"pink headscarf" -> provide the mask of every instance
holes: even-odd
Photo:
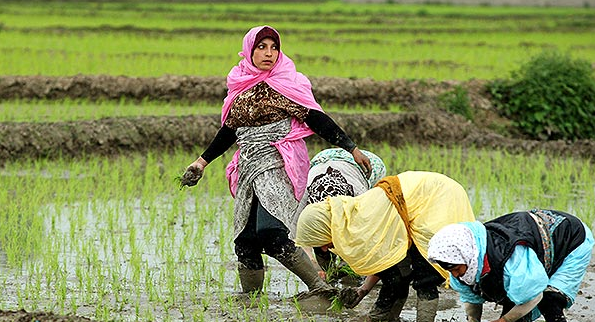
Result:
[[[273,68],[267,71],[261,70],[253,65],[251,55],[256,35],[262,28],[267,27],[278,33],[275,29],[269,26],[259,26],[251,29],[244,37],[242,51],[237,54],[243,58],[238,64],[232,68],[227,77],[228,93],[222,108],[221,121],[223,125],[235,100],[238,95],[263,81],[281,94],[294,102],[311,109],[322,111],[321,107],[316,101],[312,93],[310,81],[302,74],[298,72],[292,60],[279,51],[278,59]],[[294,195],[298,201],[304,195],[309,167],[309,157],[304,138],[314,133],[305,123],[301,123],[293,117],[291,125],[291,130],[285,138],[272,143],[278,150],[282,156],[285,164],[285,169],[294,188]],[[231,194],[235,197],[239,175],[237,170],[239,149],[227,167],[226,174],[229,183]]]

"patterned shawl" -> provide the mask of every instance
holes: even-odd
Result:
[[[244,36],[242,50],[238,55],[243,58],[238,64],[232,68],[227,77],[228,93],[222,108],[221,121],[223,125],[235,100],[238,95],[263,81],[270,85],[275,90],[289,99],[305,107],[321,111],[321,107],[316,101],[312,93],[310,81],[302,74],[298,72],[292,60],[280,51],[278,60],[271,70],[263,71],[254,66],[252,62],[251,53],[256,34],[264,27],[268,27],[279,33],[270,26],[259,26],[253,28]],[[305,190],[309,163],[309,158],[303,138],[314,133],[304,124],[292,118],[292,129],[287,136],[273,144],[280,152],[285,163],[285,169],[292,183],[296,200],[300,200]],[[226,171],[231,193],[235,197],[238,179],[237,165],[238,161],[238,152],[236,152]]]

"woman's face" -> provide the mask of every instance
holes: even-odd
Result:
[[[255,48],[252,57],[252,61],[254,65],[261,70],[268,70],[272,69],[277,60],[279,56],[279,52],[277,44],[270,38],[264,38]]]
[[[333,243],[329,243],[329,244],[324,245],[320,247],[321,250],[325,252],[330,251],[328,250],[334,248],[334,247]]]
[[[462,276],[466,273],[467,269],[467,265],[463,264],[459,264],[457,265],[456,265],[452,268],[448,270],[453,276],[457,278]]]

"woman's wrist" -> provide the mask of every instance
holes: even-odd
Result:
[[[208,162],[204,159],[201,157],[199,157],[196,161],[195,163],[202,169],[204,169],[208,164]]]
[[[358,288],[360,292],[364,294],[368,294],[370,291],[370,289],[365,286],[365,284],[363,285]]]

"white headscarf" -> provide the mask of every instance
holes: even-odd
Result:
[[[476,282],[476,278],[478,270],[478,260],[479,252],[472,230],[461,224],[451,224],[444,227],[435,234],[429,241],[428,256],[428,260],[433,263],[439,261],[451,264],[463,264],[467,265],[467,270],[464,275],[459,277],[460,280],[469,285],[474,285]]]

